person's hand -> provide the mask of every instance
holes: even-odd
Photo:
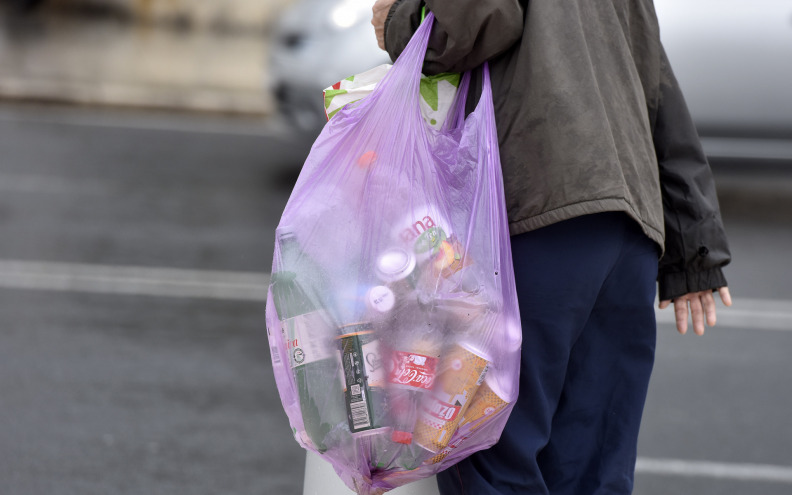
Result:
[[[373,16],[371,22],[374,27],[378,45],[383,50],[385,50],[384,29],[386,19],[391,7],[396,0],[377,0],[372,7]]]
[[[673,301],[676,324],[679,333],[684,335],[687,331],[688,327],[688,315],[691,314],[694,332],[698,335],[703,335],[705,330],[705,319],[707,327],[716,325],[716,308],[712,290],[707,290],[699,292],[690,293],[672,300],[667,300],[659,302],[659,309],[665,309]],[[732,302],[728,287],[722,287],[717,290],[725,306],[731,306]]]

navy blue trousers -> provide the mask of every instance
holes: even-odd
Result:
[[[628,494],[632,492],[638,433],[655,352],[656,326],[653,306],[658,262],[658,246],[641,231],[638,224],[623,213],[614,212],[582,216],[511,238],[523,334],[519,397],[499,442],[490,449],[477,453],[437,475],[441,495],[548,495],[585,495]]]

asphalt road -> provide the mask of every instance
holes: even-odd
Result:
[[[293,440],[274,385],[266,337],[261,289],[270,271],[274,229],[307,149],[305,143],[272,123],[191,116],[119,113],[0,105],[0,493],[10,495],[63,494],[183,494],[296,495],[302,493],[304,454]],[[717,173],[722,205],[735,261],[727,272],[736,306],[721,316],[722,327],[709,329],[703,338],[677,335],[666,316],[661,316],[657,359],[640,442],[636,495],[788,494],[792,489],[792,443],[791,400],[792,298],[792,170],[744,175],[739,168]]]

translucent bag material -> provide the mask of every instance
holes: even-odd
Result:
[[[442,128],[449,110],[454,102],[461,75],[457,73],[444,73],[435,75],[421,77],[420,88],[420,102],[421,113],[424,119],[432,127],[438,130]],[[392,66],[388,64],[384,64],[355,75],[351,76],[323,90],[323,96],[326,116],[328,120],[348,104],[359,100],[371,94],[382,79]]]
[[[465,118],[464,107],[470,75],[463,75],[456,101],[442,129],[435,130],[422,120],[419,105],[421,66],[433,20],[431,13],[383,80],[370,95],[341,109],[326,125],[310,151],[277,229],[275,252],[267,306],[267,327],[275,378],[285,411],[299,445],[321,454],[350,488],[362,495],[380,493],[435,473],[497,442],[517,395],[521,334],[488,69],[483,67],[482,95],[475,111]]]

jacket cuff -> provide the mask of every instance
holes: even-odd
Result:
[[[396,0],[392,5],[386,17],[384,28],[384,34],[385,48],[389,55],[392,61],[395,61],[408,44],[414,33],[420,24],[421,8],[423,4],[423,0]]]
[[[660,301],[669,300],[691,293],[707,290],[715,290],[728,285],[721,267],[716,267],[706,270],[700,271],[665,273],[661,273],[658,277],[658,296]]]

